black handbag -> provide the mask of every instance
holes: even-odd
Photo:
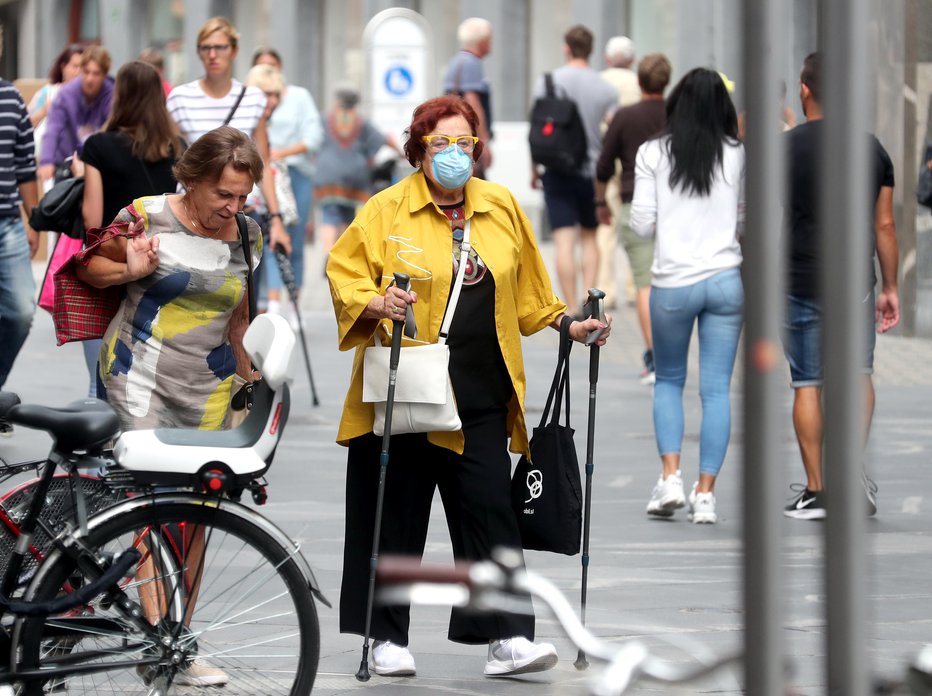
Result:
[[[572,342],[569,336],[569,327],[573,319],[566,315],[561,323],[559,355],[556,371],[541,419],[530,440],[530,460],[523,455],[517,465],[511,483],[512,506],[518,521],[523,548],[572,555],[579,553],[581,536],[583,499],[579,466],[573,437],[574,431],[570,426],[569,369],[569,356]],[[565,407],[565,425],[559,424],[561,407]]]
[[[37,231],[51,231],[63,233],[74,238],[81,238],[84,231],[82,211],[84,187],[84,177],[72,177],[60,181],[53,186],[32,209],[29,219],[30,227]]]

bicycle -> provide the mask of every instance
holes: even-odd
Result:
[[[6,416],[13,424],[49,431],[54,441],[47,461],[37,466],[40,478],[27,484],[13,516],[8,506],[0,511],[0,527],[16,538],[0,582],[0,652],[10,658],[0,665],[0,688],[25,696],[52,692],[168,694],[185,681],[186,670],[201,659],[223,671],[227,693],[310,694],[316,674],[319,655],[319,628],[315,600],[329,606],[298,546],[268,519],[237,501],[247,490],[258,504],[265,502],[265,479],[288,417],[295,337],[284,318],[262,314],[248,328],[243,344],[264,378],[256,384],[253,407],[241,426],[229,431],[144,430],[119,433],[119,420],[109,406],[80,402],[58,409],[23,404],[11,407]],[[55,516],[58,526],[50,522],[49,504],[63,498],[71,501]],[[85,491],[103,486],[113,496],[96,502]],[[99,480],[81,473],[90,468],[103,471]],[[89,498],[98,511],[89,514]],[[112,451],[104,448],[116,437]],[[57,481],[64,492],[54,493]]]
[[[412,604],[460,607],[479,612],[528,613],[527,595],[539,599],[547,605],[572,643],[588,657],[605,667],[590,680],[589,689],[594,696],[621,696],[643,677],[668,685],[686,684],[741,661],[743,656],[739,653],[728,655],[700,664],[694,656],[692,664],[674,664],[658,657],[640,640],[628,640],[621,643],[610,643],[594,635],[580,621],[570,603],[560,590],[546,578],[524,568],[521,553],[511,549],[493,549],[492,560],[456,563],[453,567],[422,565],[419,558],[382,555],[376,573],[381,588],[375,599],[384,604]],[[901,680],[876,679],[874,683],[873,694],[909,693],[918,696],[932,696],[932,644],[921,652]]]

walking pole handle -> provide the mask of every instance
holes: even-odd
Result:
[[[606,318],[604,312],[604,303],[605,293],[597,288],[590,288],[588,291],[588,298],[585,307],[585,312],[588,317],[597,318],[602,324],[607,324]],[[590,332],[587,336],[584,343],[590,346],[595,343],[604,331],[604,329],[597,329]]]
[[[417,334],[417,330],[414,317],[413,306],[409,303],[406,307],[406,312],[403,330],[404,335],[410,338],[416,338]],[[397,272],[393,274],[395,285],[406,292],[410,290],[410,278],[408,274]],[[395,321],[395,327],[399,323]]]

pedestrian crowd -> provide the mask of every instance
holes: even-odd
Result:
[[[110,402],[126,429],[166,427],[217,429],[232,427],[231,403],[241,388],[258,378],[241,343],[250,318],[247,294],[256,293],[260,310],[283,314],[298,328],[298,296],[284,297],[278,251],[290,257],[296,292],[323,270],[333,300],[340,350],[356,350],[337,440],[347,448],[346,536],[340,609],[340,630],[373,636],[373,670],[382,675],[414,675],[407,607],[378,607],[367,616],[367,574],[380,482],[377,406],[364,387],[370,349],[391,344],[404,320],[403,348],[444,344],[448,361],[443,379],[455,396],[457,427],[390,435],[397,458],[385,485],[380,540],[382,551],[422,555],[434,491],[440,490],[456,560],[486,560],[497,545],[522,546],[510,499],[511,453],[530,456],[521,338],[550,326],[578,342],[609,340],[611,320],[589,315],[582,299],[589,288],[602,288],[608,310],[627,300],[635,306],[643,344],[642,383],[652,386],[654,428],[661,472],[645,507],[649,516],[670,518],[683,507],[694,524],[717,523],[715,489],[732,433],[730,387],[743,323],[744,117],[733,104],[734,83],[714,68],[688,69],[666,95],[675,68],[661,52],[637,57],[632,40],[618,35],[606,42],[603,72],[592,67],[593,33],[575,25],[564,34],[563,65],[535,80],[530,140],[532,187],[541,188],[555,248],[556,295],[528,219],[509,190],[493,181],[493,97],[483,62],[493,48],[492,24],[472,17],[458,27],[459,49],[446,66],[442,92],[415,108],[402,142],[378,129],[360,110],[358,86],[341,82],[322,114],[308,90],[287,80],[282,58],[274,48],[258,47],[243,82],[233,76],[240,35],[228,19],[214,16],[196,35],[202,77],[173,87],[165,81],[160,53],[149,48],[110,77],[111,57],[103,46],[66,46],[28,108],[10,81],[0,86],[0,372],[1,389],[29,332],[37,301],[30,261],[38,246],[38,234],[25,221],[45,193],[72,177],[83,177],[75,272],[91,289],[118,289],[123,299],[105,332],[83,341],[91,395]],[[806,120],[798,126],[780,97],[788,171],[784,212],[787,253],[785,351],[794,392],[793,419],[806,480],[785,510],[788,518],[825,518],[822,464],[822,233],[819,221],[819,154],[823,135],[821,58],[814,52],[802,64],[798,95]],[[875,336],[899,323],[893,163],[878,140],[870,137],[870,198],[864,202],[864,224],[872,230],[863,281],[865,422],[869,429],[875,401],[871,378]],[[553,645],[534,642],[534,614],[469,615],[454,610],[447,635],[455,642],[489,645],[485,675],[504,676],[551,669],[558,659]],[[683,482],[684,388],[694,326],[698,340],[701,417],[698,460],[691,489]],[[392,147],[414,171],[380,192],[372,190],[372,165],[381,147]],[[196,686],[224,685],[231,676],[200,658],[182,672],[180,683]],[[303,246],[316,209],[326,267],[306,272]],[[868,514],[876,513],[875,486],[860,463],[851,464],[864,482]],[[621,289],[615,259],[619,242],[629,266]],[[62,230],[52,258],[76,230]],[[12,429],[0,418],[0,436]]]

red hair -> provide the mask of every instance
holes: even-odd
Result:
[[[407,139],[403,148],[407,161],[414,167],[418,167],[422,161],[428,149],[421,136],[431,134],[440,120],[455,116],[462,116],[467,122],[474,136],[478,136],[479,119],[473,108],[459,96],[449,95],[431,99],[418,106],[414,111],[411,124],[406,131]],[[480,140],[473,149],[472,158],[477,162],[483,150],[483,144]]]

